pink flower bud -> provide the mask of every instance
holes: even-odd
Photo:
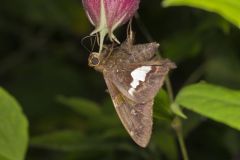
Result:
[[[110,40],[113,40],[119,43],[119,42],[115,36],[114,36],[113,32],[116,28],[125,23],[131,18],[132,18],[137,9],[138,9],[140,0],[82,0],[86,13],[90,21],[96,28],[91,34],[100,33],[100,51],[101,51],[103,43],[104,38],[108,32]]]

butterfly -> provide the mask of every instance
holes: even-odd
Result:
[[[174,63],[167,59],[164,60],[159,58],[156,54],[159,44],[155,42],[135,45],[133,43],[133,38],[127,38],[127,40],[117,47],[106,46],[100,54],[96,52],[92,52],[89,57],[88,62],[89,66],[102,73],[104,77],[105,81],[116,111],[124,127],[135,142],[142,147],[146,147],[150,140],[152,132],[153,119],[152,117],[153,111],[152,107],[154,102],[154,98],[164,83],[164,79],[170,70],[176,67]]]

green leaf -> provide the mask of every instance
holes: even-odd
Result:
[[[58,102],[59,102],[69,107],[79,114],[88,118],[97,118],[95,117],[101,115],[101,113],[100,106],[97,104],[93,102],[86,99],[80,98],[67,98],[62,96],[58,96],[60,97],[57,97]]]
[[[103,137],[100,135],[95,136],[90,134],[84,134],[79,130],[67,130],[63,131],[57,131],[43,135],[37,136],[32,138],[30,142],[31,146],[40,148],[44,149],[60,151],[71,152],[75,152],[75,151],[79,152],[83,152],[96,150],[101,151],[101,150],[105,152],[108,150],[112,150],[114,148],[119,147],[120,143],[112,141],[112,140],[108,141],[104,138],[110,138],[110,137]]]
[[[11,160],[7,158],[2,156],[1,154],[0,156],[0,160]]]
[[[225,124],[234,128],[240,130],[240,91],[236,91],[218,86],[210,85],[212,84],[202,83],[198,83],[200,84],[196,84],[188,86],[182,89],[178,95],[177,94],[176,102],[186,108],[190,110],[195,112],[212,119]]]
[[[154,100],[154,107],[153,105],[154,115],[153,113],[154,118],[160,119],[160,120],[164,119],[167,120],[171,119],[172,115],[172,113],[170,109],[170,103],[168,95],[165,90],[161,89],[157,95]]]
[[[240,145],[239,141],[240,141],[239,133],[233,130],[227,130],[224,134],[222,141],[224,146],[225,146],[232,155],[237,155],[239,152]]]
[[[187,119],[187,117],[184,113],[179,105],[175,103],[172,103],[170,107],[173,113],[180,117],[184,119]]]
[[[64,131],[60,131],[47,134],[38,136],[32,138],[30,142],[31,145],[37,147],[50,149],[57,150],[70,151],[79,149],[81,143],[83,143],[84,137],[80,131],[74,131],[66,130]]]
[[[27,120],[22,111],[19,104],[17,102],[11,95],[7,93],[4,89],[0,88],[0,158],[5,160],[23,160],[27,148],[28,140],[28,125]]]
[[[177,146],[176,142],[175,137],[170,131],[165,129],[166,130],[162,130],[157,133],[156,132],[153,136],[153,140],[155,144],[158,148],[164,155],[165,156],[170,160],[176,160],[177,158]]]
[[[170,6],[179,6],[183,5],[193,7],[199,8],[207,11],[214,12],[220,15],[238,27],[240,27],[240,1],[238,0],[167,0],[163,1],[163,6],[167,7]]]
[[[174,34],[173,36],[169,36],[169,38],[165,39],[161,45],[162,46],[165,53],[166,57],[168,57],[176,62],[179,62],[184,60],[188,58],[192,58],[197,56],[200,52],[202,46],[200,37],[200,33],[194,30],[193,30],[186,32],[186,31]]]

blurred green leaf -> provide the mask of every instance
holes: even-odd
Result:
[[[170,107],[173,113],[182,118],[187,119],[187,117],[183,112],[181,108],[178,104],[174,103],[172,103]]]
[[[78,150],[80,145],[84,139],[85,138],[83,134],[79,131],[71,131],[67,130],[65,131],[61,131],[47,134],[39,136],[34,137],[30,140],[30,144],[35,147],[48,148],[46,149],[62,150],[67,151]]]
[[[96,118],[96,117],[101,115],[100,105],[99,107],[98,104],[97,104],[89,100],[81,98],[67,98],[62,96],[58,96],[57,99],[59,102],[69,107],[81,115],[90,118]]]
[[[153,135],[153,139],[155,143],[157,146],[166,157],[168,157],[169,160],[176,160],[178,155],[177,148],[177,144],[175,140],[175,136],[172,133],[165,129],[166,130],[162,130],[157,133]]]
[[[163,6],[167,7],[172,6],[180,6],[182,5],[194,7],[198,8],[212,12],[214,12],[222,16],[229,21],[238,27],[240,27],[240,1],[238,0],[166,0],[164,1],[163,2]]]
[[[0,159],[3,160],[11,160],[7,158],[0,155]]]
[[[202,115],[227,125],[237,129],[240,130],[240,91],[236,91],[221,87],[212,85],[205,83],[198,83],[200,84],[196,84],[188,86],[182,89],[178,95],[177,94],[176,102],[181,105],[188,109],[198,113]]]
[[[26,0],[18,1],[20,0],[13,0],[10,2],[11,1],[6,1],[3,3],[5,4],[0,6],[0,10],[2,10],[9,14],[13,15],[17,18],[21,20],[27,21],[28,23],[32,23],[47,26],[50,28],[53,27],[58,28],[60,27],[68,29],[78,33],[87,32],[89,29],[89,23],[82,7],[81,8],[81,3],[80,1],[70,0],[67,1],[63,0],[50,0],[52,1],[44,0],[36,0],[32,1]]]
[[[240,69],[240,65],[238,57],[233,55],[235,54],[229,49],[225,49],[222,47],[219,49],[224,52],[225,53],[223,53],[216,51],[218,55],[208,59],[206,65],[205,70],[205,76],[207,81],[211,81],[211,83],[213,83],[230,87],[231,88],[240,88],[240,74],[236,74]]]
[[[239,143],[240,137],[238,132],[232,130],[228,130],[225,134],[223,139],[223,143],[233,155],[237,155],[239,151],[240,145]]]
[[[172,114],[170,108],[170,103],[168,95],[165,90],[161,89],[157,95],[154,100],[154,107],[153,105],[154,115],[153,113],[154,118],[160,119],[160,120],[164,119],[168,120],[171,119]]]
[[[196,57],[200,52],[202,46],[200,36],[198,32],[196,31],[192,31],[188,32],[183,32],[175,34],[167,39],[165,39],[161,45],[162,45],[164,52],[165,55],[170,58],[176,62],[179,62],[185,59],[190,58]]]
[[[26,117],[24,116],[18,103],[11,95],[7,93],[4,89],[0,88],[0,158],[5,157],[10,160],[23,160],[27,148],[28,138],[28,125]]]
[[[114,142],[113,140],[108,141],[107,139],[103,139],[101,135],[97,136],[86,134],[86,135],[81,132],[82,131],[74,130],[67,130],[63,131],[58,131],[51,133],[43,135],[33,137],[30,142],[31,146],[34,147],[53,150],[60,151],[76,152],[75,151],[79,152],[84,151],[82,152],[95,150],[100,151],[104,151],[104,152],[118,148],[118,147],[123,149],[125,143]]]

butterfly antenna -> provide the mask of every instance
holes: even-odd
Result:
[[[81,39],[81,44],[87,51],[91,53],[94,47],[93,45],[92,50],[89,49],[84,43],[84,41],[88,38],[90,38],[90,42],[92,46],[92,41],[91,37],[95,37],[96,39],[96,35],[93,35],[89,36],[85,36],[85,37]],[[95,46],[95,41],[94,44]]]
[[[92,52],[94,48],[97,41],[97,36],[95,36],[93,41],[93,43],[91,38],[91,43],[92,47],[91,50]]]

